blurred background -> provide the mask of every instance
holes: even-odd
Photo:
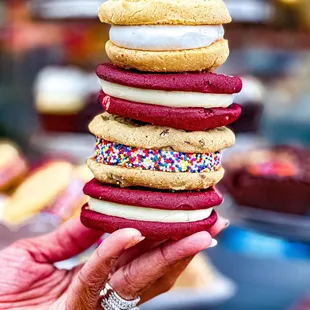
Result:
[[[310,291],[310,152],[309,148],[310,140],[310,0],[225,0],[234,21],[225,27],[231,50],[231,57],[218,71],[232,75],[241,75],[245,88],[234,100],[243,106],[243,116],[232,126],[237,135],[237,144],[225,153],[226,176],[221,186],[225,194],[225,202],[220,212],[231,220],[231,226],[218,237],[219,245],[208,252],[204,262],[199,261],[172,295],[155,300],[144,308],[151,309],[281,310],[310,309],[307,295]],[[4,169],[0,177],[0,219],[7,209],[15,210],[0,226],[2,248],[18,238],[37,235],[52,230],[62,222],[77,215],[86,198],[81,193],[83,183],[92,178],[84,164],[85,158],[92,155],[94,138],[87,133],[87,126],[92,117],[102,111],[97,99],[99,86],[94,72],[97,64],[108,61],[104,48],[110,28],[97,20],[97,10],[102,0],[0,0],[0,168]],[[45,199],[36,196],[38,187]],[[59,184],[59,169],[62,174],[63,184]],[[204,280],[196,281],[201,274],[204,269]],[[13,179],[7,183],[9,174]]]

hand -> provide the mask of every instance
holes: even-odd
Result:
[[[69,271],[57,269],[53,263],[68,259],[84,251],[100,238],[102,233],[85,228],[77,219],[65,224],[58,230],[50,234],[36,238],[19,241],[0,252],[0,309],[21,310],[65,309],[88,310],[101,309],[99,295],[107,280],[119,295],[128,300],[141,296],[141,301],[144,302],[170,289],[178,277],[189,263],[194,255],[210,246],[212,241],[211,235],[206,232],[201,232],[176,242],[168,242],[160,244],[145,240],[136,229],[125,229],[117,231],[104,240],[85,265],[78,266]],[[226,226],[227,222],[220,218],[210,234],[215,235]]]

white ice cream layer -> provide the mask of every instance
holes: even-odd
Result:
[[[176,108],[225,108],[229,106],[233,103],[233,95],[229,94],[216,94],[192,92],[176,91],[167,91],[148,89],[135,88],[112,83],[104,80],[99,80],[104,93],[113,97],[129,101],[141,103],[157,105]]]
[[[191,49],[207,47],[224,37],[224,29],[222,25],[183,26],[175,25],[165,25],[131,26],[115,26],[113,25],[110,30],[110,40],[116,45],[124,48],[151,51],[170,51]]]
[[[89,203],[89,209],[98,213],[110,216],[118,217],[130,220],[149,221],[153,222],[172,223],[183,223],[200,221],[210,217],[213,210],[213,208],[206,209],[202,210],[186,211],[180,210],[166,210],[147,208],[125,205],[123,205],[116,203],[104,201],[92,198],[90,198]]]

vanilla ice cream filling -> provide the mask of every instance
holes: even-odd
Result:
[[[113,97],[139,103],[158,105],[174,108],[225,108],[229,106],[233,103],[233,95],[229,94],[216,94],[192,92],[176,91],[166,91],[149,89],[135,88],[113,83],[100,79],[101,86],[104,93]]]
[[[207,218],[212,214],[213,208],[206,209],[202,210],[186,211],[180,210],[165,210],[139,207],[135,206],[123,205],[116,203],[104,201],[92,198],[90,198],[88,205],[89,205],[89,209],[95,212],[109,216],[118,217],[123,218],[129,220],[148,221],[152,222],[173,223],[180,223],[195,222],[203,220]]]
[[[154,25],[132,26],[119,26],[113,25],[110,30],[110,40],[117,46],[130,49],[150,51],[170,51],[192,49],[207,47],[224,37],[224,29],[222,25],[209,25],[191,26],[169,25]]]

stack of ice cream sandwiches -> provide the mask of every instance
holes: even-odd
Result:
[[[235,136],[226,126],[237,120],[241,113],[241,107],[233,102],[233,94],[240,92],[242,85],[241,78],[211,72],[226,61],[229,53],[228,44],[224,37],[223,24],[230,22],[231,18],[222,0],[140,0],[107,0],[100,6],[99,15],[102,22],[111,24],[110,37],[105,49],[113,64],[98,65],[97,73],[102,89],[99,98],[105,112],[96,116],[89,126],[91,132],[96,138],[95,155],[87,161],[95,178],[85,185],[84,192],[90,196],[89,203],[83,207],[81,218],[84,225],[110,233],[121,228],[132,227],[138,229],[146,237],[154,240],[179,239],[197,232],[208,230],[217,222],[217,214],[213,209],[222,203],[222,195],[214,187],[222,178],[225,172],[221,166],[222,150],[235,144]]]

